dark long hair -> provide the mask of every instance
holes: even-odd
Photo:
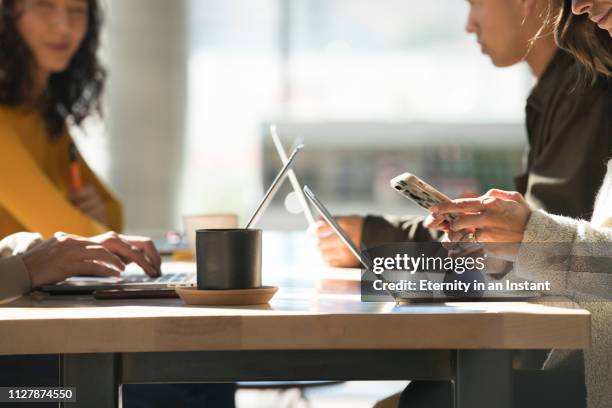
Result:
[[[600,74],[608,76],[612,76],[612,39],[608,32],[597,27],[596,24],[589,20],[587,14],[575,15],[572,12],[572,0],[554,0],[555,5],[560,11],[557,18],[555,26],[555,34],[556,40],[559,46],[569,51],[587,70],[593,80]]]
[[[45,92],[44,102],[40,108],[41,113],[51,137],[56,137],[63,134],[67,121],[79,126],[86,117],[95,112],[101,113],[100,99],[107,74],[98,59],[97,54],[100,42],[100,30],[102,23],[102,14],[96,0],[88,0],[88,30],[68,67],[64,71],[50,75]],[[33,54],[17,30],[16,23],[19,17],[16,13],[15,0],[0,0],[0,105],[17,106],[26,103],[33,86]]]

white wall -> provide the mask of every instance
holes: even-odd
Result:
[[[105,57],[110,74],[107,91],[108,179],[123,201],[127,230],[154,234],[174,227],[177,185],[183,151],[187,60],[186,41],[187,35],[185,2],[181,0],[106,0],[106,28]]]

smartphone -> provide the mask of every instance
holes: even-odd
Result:
[[[431,207],[440,203],[451,201],[448,197],[427,183],[411,173],[404,173],[390,180],[391,186],[402,195],[412,201],[425,210],[430,211]],[[446,218],[450,221],[455,219],[454,214],[447,214]]]
[[[148,299],[171,298],[177,298],[179,297],[174,288],[157,288],[153,289],[139,288],[127,289],[129,288],[123,288],[121,289],[115,289],[97,290],[93,292],[93,298],[100,300],[127,299]]]

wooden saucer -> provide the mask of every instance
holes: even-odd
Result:
[[[224,306],[253,305],[267,304],[272,298],[277,291],[279,287],[269,286],[262,286],[261,288],[249,289],[217,290],[200,290],[196,287],[177,287],[176,292],[185,303],[189,305]]]

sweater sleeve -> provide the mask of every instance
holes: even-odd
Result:
[[[38,233],[19,232],[8,236],[0,241],[0,258],[4,257],[20,255],[24,253],[36,245],[42,242],[42,236]]]
[[[576,282],[573,275],[584,277],[587,273],[594,282],[604,279],[608,279],[612,273],[612,253],[610,249],[612,240],[612,229],[603,227],[595,227],[586,221],[557,216],[539,210],[533,212],[527,225],[517,259],[515,271],[518,276],[537,281],[549,281],[554,290],[575,290]]]
[[[6,175],[0,185],[0,204],[18,220],[27,230],[40,232],[44,237],[49,237],[57,231],[62,231],[87,236],[95,235],[105,232],[107,228],[84,214],[74,207],[70,203],[52,183],[37,165],[15,135],[3,134],[12,131],[8,128],[0,126],[0,153],[2,157],[0,161],[0,174]]]
[[[24,263],[20,256],[12,256],[5,258],[0,258],[0,302],[12,298],[20,296],[29,292],[31,288],[30,278]]]
[[[7,237],[0,241],[0,302],[27,293],[31,290],[31,286],[29,274],[23,261],[20,255],[42,240],[40,234],[28,233],[18,233]]]

